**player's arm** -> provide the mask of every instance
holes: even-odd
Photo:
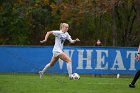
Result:
[[[50,35],[54,33],[51,31],[50,31],[46,33],[44,40],[40,41],[40,43],[44,43],[48,41],[47,40],[49,36]]]
[[[140,54],[140,45],[139,43],[138,54]]]
[[[69,42],[72,43],[76,43],[74,42],[81,41],[77,38],[74,40],[73,40],[70,38],[69,37]]]
[[[138,52],[136,56],[136,60],[139,60],[140,58],[140,46],[139,44]]]

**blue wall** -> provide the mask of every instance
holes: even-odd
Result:
[[[140,62],[138,62],[135,60],[135,56],[137,52],[137,48],[125,48],[105,47],[91,47],[68,46],[64,47],[64,52],[66,52],[72,59],[73,72],[75,72],[83,74],[118,74],[116,73],[125,74],[133,74],[137,71],[136,70],[140,69]],[[36,73],[40,70],[42,70],[47,63],[51,60],[52,54],[52,46],[37,46],[33,47],[29,46],[0,46],[0,72],[31,72]],[[66,64],[66,63],[61,60],[58,60],[54,67],[52,67],[49,71],[49,73],[67,73]]]

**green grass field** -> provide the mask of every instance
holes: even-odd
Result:
[[[117,79],[118,78],[112,77],[97,77],[81,75],[81,79],[79,80],[69,80],[67,76],[65,75],[56,75],[52,74],[46,75],[42,78],[44,79],[39,79],[39,75],[37,74],[0,74],[0,93],[139,93],[140,89],[140,81],[137,82],[136,87],[137,88],[129,88],[128,85],[129,83],[132,79],[132,77],[127,78],[125,77]]]

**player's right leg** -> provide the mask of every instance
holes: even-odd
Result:
[[[58,57],[57,56],[53,56],[50,62],[50,63],[47,64],[42,71],[39,71],[40,78],[41,80],[44,74],[50,67],[54,66],[54,65],[58,59]]]
[[[63,51],[58,57],[66,62],[67,62],[67,68],[69,76],[70,79],[72,75],[72,61]]]

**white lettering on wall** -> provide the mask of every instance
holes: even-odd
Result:
[[[116,55],[113,66],[112,66],[111,70],[126,70],[126,68],[124,66],[121,53],[119,50],[116,50]]]
[[[130,54],[130,66],[129,70],[136,70],[135,67],[135,54],[138,52],[136,51],[127,51],[127,58],[128,58]]]
[[[89,49],[81,49],[77,50],[67,49],[68,50],[64,50],[64,51],[70,58],[76,62],[77,62],[77,66],[76,69],[87,70],[85,69],[92,70],[93,70],[95,66],[95,70],[115,70],[113,71],[118,70],[124,70],[125,72],[126,68],[128,70],[136,70],[135,64],[136,60],[135,62],[135,56],[137,52],[138,51],[129,51],[123,52],[120,50],[115,50],[113,51],[114,56],[113,57],[111,52],[109,55],[109,50],[98,50],[94,51]],[[59,61],[59,65],[60,69],[62,69],[64,65],[64,61],[60,59],[57,61]],[[73,55],[76,56],[76,60],[75,61],[75,57],[73,57]],[[94,67],[93,64],[94,66],[93,62],[96,62]],[[127,64],[127,66],[126,66],[123,64]],[[126,62],[127,62],[128,60],[128,63],[123,63]],[[76,55],[73,54],[76,53]],[[94,60],[93,58],[94,56]],[[129,63],[129,67],[128,65]]]
[[[97,62],[95,70],[96,69],[102,69],[103,70],[108,69],[108,62],[105,62],[105,58],[108,57],[108,50],[96,50],[97,54]],[[104,53],[106,54],[102,56],[103,53]]]
[[[78,52],[78,65],[77,69],[84,69],[83,65],[83,61],[86,61],[87,63],[85,69],[92,69],[91,62],[92,62],[91,57],[92,59],[92,54],[93,50],[86,50],[86,54],[87,52],[86,56],[87,55],[84,59],[83,54],[84,56],[83,52],[84,54],[84,50],[77,50]]]

